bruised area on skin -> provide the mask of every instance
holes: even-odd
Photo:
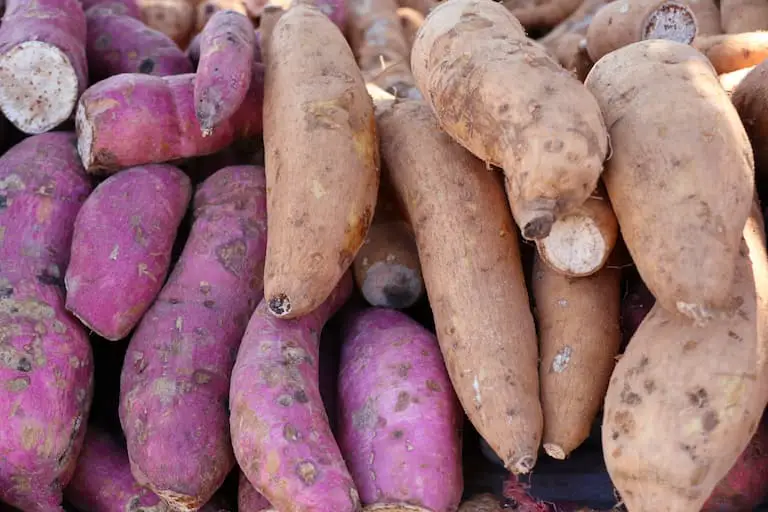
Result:
[[[266,241],[266,204],[264,170],[250,165],[223,168],[206,180],[196,192],[194,204],[194,220],[189,237],[179,260],[157,299],[144,316],[129,344],[121,379],[120,418],[126,437],[134,475],[163,498],[183,510],[195,509],[207,502],[232,468],[234,461],[229,434],[227,402],[231,370],[249,318],[262,294],[263,261]]]
[[[235,114],[220,125],[212,136],[204,137],[195,115],[194,94],[195,73],[162,77],[140,74],[124,74],[111,77],[91,86],[80,98],[75,119],[78,136],[78,152],[87,171],[94,174],[112,174],[123,168],[157,162],[162,162],[214,153],[228,146],[236,140],[259,134],[262,130],[262,110],[264,75],[264,66],[254,63],[250,88],[245,100]],[[143,151],[135,151],[140,146]]]
[[[62,498],[62,489],[71,478],[82,442],[92,397],[93,373],[91,348],[84,330],[65,310],[62,275],[67,265],[74,221],[78,211],[91,189],[76,153],[74,133],[56,132],[27,138],[6,152],[0,159],[0,345],[0,382],[7,396],[0,405],[4,425],[0,433],[0,444],[6,448],[0,463],[0,500],[17,508],[34,512],[58,509]]]
[[[127,336],[153,302],[165,281],[178,228],[186,212],[192,191],[189,178],[181,171],[171,165],[155,164],[122,171],[102,182],[86,200],[75,221],[71,260],[65,276],[66,295],[66,307],[94,332],[109,340],[117,340]]]
[[[269,312],[266,301],[262,301],[251,318],[242,342],[233,373],[230,395],[232,441],[239,466],[256,489],[279,510],[286,512],[357,512],[360,508],[358,493],[331,431],[319,389],[318,348],[322,328],[329,318],[345,303],[352,290],[352,277],[345,272],[339,284],[322,305],[301,318],[290,320],[279,319]]]
[[[431,333],[402,313],[376,308],[350,315],[346,320],[340,370],[338,395],[340,416],[339,444],[355,481],[364,505],[416,505],[432,512],[451,512],[456,510],[463,492],[460,432],[463,416],[445,367],[437,340]]]

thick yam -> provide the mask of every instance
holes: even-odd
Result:
[[[734,90],[731,96],[731,100],[736,108],[748,135],[754,152],[755,167],[759,182],[765,181],[768,176],[768,117],[764,116],[768,108],[768,60],[761,64],[754,67],[753,71],[749,72]]]
[[[342,34],[318,9],[298,4],[279,17],[265,48],[267,69],[264,99],[264,142],[268,192],[269,230],[265,274],[265,296],[271,313],[282,318],[296,318],[311,311],[326,299],[350,265],[363,242],[373,217],[379,181],[379,152],[372,102],[352,52]],[[320,147],[334,149],[320,157],[316,149]]]
[[[720,6],[723,31],[730,34],[768,30],[768,3],[763,0],[720,0]]]
[[[692,45],[707,56],[718,74],[726,73],[757,65],[764,61],[768,56],[768,32],[749,32],[736,34],[725,34],[710,36],[698,37],[693,41]]]
[[[220,151],[237,139],[260,134],[262,130],[261,114],[263,97],[264,69],[263,65],[255,64],[248,94],[235,115],[220,125],[212,136],[204,137],[195,116],[194,89],[195,74],[189,74],[161,77],[139,74],[122,74],[104,80],[88,89],[81,98],[77,108],[76,125],[78,136],[78,150],[87,172],[94,174],[112,174],[123,168],[210,154]]]
[[[86,57],[86,22],[84,12],[78,0],[7,0],[0,30],[0,108],[4,116],[21,131],[27,134],[38,134],[52,130],[71,117],[79,97],[88,85],[88,73]]]
[[[359,496],[330,428],[318,385],[318,351],[320,332],[327,321],[347,300],[352,290],[352,277],[346,273],[324,303],[299,319],[286,320],[275,317],[269,310],[266,300],[261,302],[251,318],[238,353],[232,376],[230,395],[232,441],[238,463],[252,485],[280,512],[356,512],[360,510]]]
[[[564,459],[587,439],[596,416],[602,404],[621,341],[620,311],[621,272],[618,268],[605,267],[592,276],[572,278],[560,274],[550,268],[537,256],[534,265],[532,284],[540,343],[541,359],[539,371],[544,422],[543,447],[550,456],[557,459]]]
[[[526,30],[547,29],[554,27],[563,21],[577,9],[583,0],[502,0],[502,4],[510,10],[511,12],[526,29]]]
[[[262,294],[263,261],[266,242],[266,197],[263,169],[251,166],[224,167],[198,187],[194,201],[194,220],[190,235],[178,262],[155,303],[145,315],[131,338],[121,379],[120,418],[126,437],[134,476],[178,510],[195,510],[211,499],[235,463],[230,440],[227,405],[230,377],[235,357],[249,318]]]
[[[68,502],[81,512],[166,512],[168,507],[158,496],[136,482],[132,474],[129,460],[125,446],[97,426],[89,425],[85,437],[84,444],[78,459],[74,475],[64,491],[64,495]]]
[[[100,6],[89,10],[86,14],[88,34],[86,46],[90,77],[94,83],[114,75],[125,73],[140,73],[161,76],[184,74],[193,72],[192,64],[183,51],[167,35],[148,27],[142,22],[129,16],[114,14],[110,8]]]
[[[260,494],[247,479],[244,473],[241,470],[239,474],[238,493],[238,510],[245,512],[268,512],[272,509],[269,501]]]
[[[0,414],[3,418],[0,434],[0,500],[26,512],[51,512],[61,510],[62,489],[71,479],[82,444],[92,399],[93,371],[91,347],[84,329],[64,308],[64,292],[61,280],[67,265],[75,216],[92,188],[77,157],[74,133],[55,132],[27,138],[6,152],[0,159],[0,233],[0,340],[0,380],[4,383],[0,401]]]
[[[108,9],[113,13],[117,15],[126,15],[136,19],[141,19],[141,11],[136,2],[136,0],[80,0],[84,12],[88,12],[93,7],[97,6],[101,9]]]
[[[616,0],[605,5],[596,12],[587,32],[587,52],[592,61],[596,62],[607,54],[630,44],[644,40],[661,39],[675,41],[686,44],[692,43],[698,32],[697,20],[692,10],[682,2],[667,0]]]
[[[165,281],[178,228],[186,212],[192,191],[191,182],[183,172],[170,165],[156,164],[126,170],[110,177],[99,185],[84,203],[75,222],[71,258],[65,275],[66,297],[66,308],[98,335],[113,341],[126,337],[139,321],[155,299]]]
[[[426,104],[415,101],[402,101],[383,109],[377,116],[382,146],[382,155],[401,203],[405,205],[414,230],[426,288],[434,315],[436,332],[453,386],[471,422],[511,472],[526,473],[534,467],[541,440],[542,414],[539,399],[537,340],[520,258],[518,238],[504,195],[501,179],[443,132]]]
[[[185,48],[193,32],[195,21],[195,11],[193,5],[187,0],[136,0],[140,8],[142,20],[151,28],[162,32],[178,44],[180,48]]]
[[[370,308],[349,316],[345,325],[339,377],[339,408],[340,420],[339,445],[358,489],[363,505],[393,512],[454,512],[460,503],[464,487],[461,460],[461,431],[463,415],[449,379],[436,337],[404,313],[382,308]]]
[[[231,10],[224,10],[214,15],[201,34],[199,63],[197,67],[194,90],[195,114],[204,136],[211,135],[216,127],[236,114],[248,94],[254,66],[255,34],[251,21],[243,15]]]
[[[636,43],[611,53],[596,63],[585,83],[600,103],[607,125],[611,127],[612,157],[607,161],[603,179],[626,245],[643,280],[662,306],[670,311],[677,311],[703,325],[720,310],[732,309],[730,290],[743,227],[749,212],[754,190],[754,167],[750,143],[737,113],[707,59],[690,46],[671,41],[655,40]],[[673,130],[677,137],[691,137],[685,145],[669,135]]]
[[[544,262],[559,273],[573,277],[581,277],[591,275],[603,268],[612,252],[618,238],[618,223],[602,184],[583,205],[555,222],[549,235],[545,238],[536,241],[537,249]]]
[[[581,206],[595,188],[607,153],[608,137],[598,105],[583,85],[553,59],[540,45],[526,37],[523,28],[507,9],[491,0],[447,0],[431,11],[417,37],[411,54],[412,68],[419,88],[437,116],[441,126],[451,137],[487,163],[503,167],[507,186],[507,194],[513,215],[525,238],[531,240],[546,237],[557,219]]]
[[[235,12],[246,16],[249,14],[244,0],[206,0],[197,4],[196,13],[195,32],[199,33],[203,31],[211,19],[219,12],[227,10]]]

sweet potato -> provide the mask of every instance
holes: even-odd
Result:
[[[86,12],[88,34],[86,47],[90,77],[94,83],[113,75],[124,73],[142,73],[161,76],[192,73],[192,64],[183,51],[167,35],[148,27],[142,22],[129,16],[115,14],[110,7],[97,6]]]
[[[141,19],[141,11],[135,0],[79,0],[85,13],[93,7],[97,6],[101,9],[108,9],[115,14],[120,15],[126,15],[136,19]]]
[[[718,79],[721,85],[728,95],[732,95],[735,90],[744,79],[756,66],[752,66],[727,73],[719,74]]]
[[[86,170],[93,174],[111,174],[123,168],[214,153],[228,146],[236,139],[260,134],[262,130],[261,112],[263,99],[264,65],[254,64],[250,88],[246,99],[234,115],[218,127],[214,134],[205,138],[195,117],[194,90],[195,74],[189,74],[161,77],[139,74],[124,74],[111,77],[92,86],[81,97],[77,108],[76,125],[78,136],[78,150]]]
[[[196,8],[196,13],[195,32],[199,33],[203,31],[211,19],[219,12],[226,10],[232,11],[247,16],[248,11],[243,0],[206,0],[199,3]]]
[[[85,440],[71,481],[64,491],[64,495],[68,502],[81,512],[166,512],[169,508],[160,498],[145,487],[140,486],[135,480],[131,472],[129,459],[124,445],[97,426],[89,425],[85,436]]]
[[[270,312],[266,299],[260,303],[249,323],[241,345],[233,372],[230,394],[232,440],[237,461],[250,482],[279,512],[357,512],[360,508],[359,496],[330,428],[318,385],[318,348],[321,330],[328,319],[340,308],[350,295],[352,287],[352,277],[346,272],[325,302],[301,318],[289,320],[277,318]]]
[[[408,48],[408,62],[410,67],[410,52],[417,33],[424,21],[424,15],[417,10],[407,7],[399,7],[396,12],[400,20],[401,26]]]
[[[757,65],[768,57],[768,32],[750,32],[735,34],[725,34],[710,36],[698,37],[692,42],[693,46],[707,56],[718,74],[726,73]]]
[[[195,21],[195,9],[187,0],[136,0],[140,8],[142,19],[148,26],[165,34],[177,43],[181,48],[185,48],[193,32]]]
[[[501,4],[508,8],[511,12],[526,29],[526,30],[547,29],[554,27],[563,21],[577,9],[581,5],[581,0],[502,0]]]
[[[431,11],[420,31],[411,53],[412,68],[418,86],[437,116],[441,126],[454,139],[484,161],[504,168],[508,198],[514,218],[526,239],[546,238],[557,219],[581,206],[595,188],[607,153],[608,137],[598,105],[583,85],[564,69],[539,45],[526,37],[522,27],[507,9],[491,0],[447,0]]]
[[[397,4],[395,0],[349,0],[348,39],[366,83],[373,83],[399,97],[421,98],[421,94],[416,87],[410,68],[410,47],[402,28],[400,19],[397,13]]]
[[[194,36],[187,47],[185,51],[188,58],[192,63],[193,67],[197,68],[200,58],[200,44],[201,34],[199,33]],[[259,29],[254,29],[254,45],[253,56],[254,62],[261,62],[260,31]]]
[[[697,28],[697,36],[703,36],[714,35],[722,33],[720,10],[717,6],[721,0],[677,0],[681,3],[687,6],[693,13],[696,20]]]
[[[405,205],[414,230],[426,288],[433,310],[437,335],[451,380],[469,419],[511,471],[525,474],[534,467],[541,439],[542,419],[538,385],[538,350],[533,318],[530,310],[515,228],[506,203],[500,178],[445,134],[425,103],[408,100],[381,107],[377,120],[381,136],[382,155],[401,203]]]
[[[543,446],[548,455],[557,459],[564,459],[588,437],[594,420],[601,407],[621,341],[620,306],[621,271],[617,268],[606,267],[590,277],[571,278],[557,273],[537,257],[535,261],[532,287],[536,305],[535,310],[539,334],[541,358],[539,371],[544,419]]]
[[[748,215],[754,191],[754,167],[751,147],[742,123],[707,59],[690,46],[671,41],[653,40],[636,43],[614,51],[596,63],[585,82],[600,104],[610,130],[613,154],[606,164],[603,179],[627,247],[643,280],[662,306],[670,311],[677,311],[703,325],[720,311],[732,308],[730,289],[743,226]],[[669,135],[673,123],[677,137],[690,137],[688,144],[681,144]]]
[[[190,235],[178,262],[155,303],[145,315],[131,338],[121,379],[120,420],[126,436],[134,477],[179,510],[195,510],[209,500],[235,464],[229,435],[227,405],[230,377],[235,357],[249,318],[262,294],[263,261],[266,242],[266,199],[264,170],[251,166],[236,166],[222,169],[206,180],[196,192],[194,202],[195,218]]]
[[[691,43],[697,35],[698,29],[697,20],[692,10],[685,3],[669,0],[616,0],[605,5],[596,12],[587,31],[587,52],[592,61],[596,62],[606,54],[633,43],[644,40],[661,39],[675,41],[687,44]]]
[[[231,10],[226,10],[215,13],[201,34],[200,45],[200,55],[194,85],[195,114],[204,136],[210,136],[216,127],[236,114],[248,94],[254,66],[255,32],[250,20],[243,15]]]
[[[75,222],[71,258],[65,275],[66,297],[66,308],[91,330],[110,341],[125,338],[139,321],[155,299],[165,281],[170,264],[171,252],[178,228],[186,212],[192,191],[189,177],[171,165],[156,164],[126,170],[110,177],[99,185],[83,204]]]
[[[614,248],[618,237],[618,223],[604,188],[601,184],[586,202],[574,211],[558,219],[553,225],[549,236],[536,241],[537,249],[543,261],[559,273],[573,277],[581,277],[591,275],[603,268]]]
[[[61,511],[62,489],[71,479],[82,444],[92,399],[93,385],[92,353],[87,336],[81,325],[65,311],[61,278],[67,265],[75,216],[92,188],[77,157],[74,133],[55,132],[27,138],[7,151],[0,159],[0,262],[0,379],[3,383],[0,410],[3,419],[0,433],[0,500],[27,512]]]
[[[268,512],[271,508],[269,501],[262,495],[258,492],[248,480],[244,473],[241,470],[239,474],[238,495],[238,510],[245,512]]]
[[[71,117],[78,99],[89,83],[86,56],[86,22],[84,12],[78,0],[8,0],[0,29],[0,108],[5,117],[25,134],[39,134],[53,129]]]
[[[720,0],[720,6],[723,30],[727,33],[734,34],[759,31],[764,30],[768,30],[768,4],[763,0]]]
[[[264,97],[264,142],[268,189],[269,231],[265,269],[265,296],[272,314],[287,319],[304,315],[324,301],[349,267],[363,242],[373,217],[379,181],[379,152],[372,102],[353,54],[340,31],[316,8],[298,4],[279,17],[267,45],[262,41],[267,69]],[[331,152],[318,156],[316,147],[334,148]]]
[[[731,96],[731,101],[737,110],[751,142],[754,154],[756,172],[760,181],[764,181],[768,176],[768,119],[764,114],[768,108],[768,60],[754,67],[753,71],[749,72],[734,90]]]
[[[316,7],[332,21],[340,30],[344,31],[348,14],[347,0],[246,0],[246,9],[251,17],[261,20],[264,13],[264,9],[268,6],[277,6],[285,10],[300,4]]]
[[[419,12],[425,17],[435,6],[437,6],[440,0],[397,0],[399,7],[403,8],[408,8],[413,9]]]
[[[460,503],[464,487],[461,460],[461,430],[463,416],[445,367],[437,340],[429,331],[403,313],[383,308],[371,308],[349,315],[346,319],[339,377],[339,412],[340,416],[339,445],[355,482],[363,505],[383,507],[391,511],[438,512],[454,512]]]

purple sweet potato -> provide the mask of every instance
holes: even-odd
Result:
[[[197,68],[200,58],[200,49],[201,33],[197,33],[190,42],[185,51],[186,54],[192,63],[194,68]],[[254,62],[262,62],[260,42],[260,29],[254,29]]]
[[[142,319],[130,341],[121,378],[120,419],[126,438],[134,477],[179,510],[194,510],[208,502],[235,464],[230,440],[227,407],[230,377],[238,347],[249,319],[263,293],[263,270],[266,242],[266,207],[264,170],[253,166],[235,166],[222,169],[205,181],[195,194],[193,223],[190,235],[178,262],[158,298]]]
[[[0,500],[27,512],[59,511],[63,488],[70,481],[82,443],[93,393],[93,369],[91,348],[84,328],[64,309],[64,293],[61,278],[67,265],[75,218],[91,187],[77,156],[74,133],[54,132],[27,138],[6,152],[0,159],[0,316],[0,411],[3,418],[0,433]]]
[[[77,107],[76,122],[78,137],[78,149],[84,166],[89,173],[111,174],[123,168],[151,163],[157,163],[214,153],[230,145],[235,139],[260,134],[262,130],[262,110],[264,75],[264,65],[255,64],[248,94],[236,113],[218,127],[214,134],[205,138],[195,117],[194,91],[195,74],[189,74],[161,77],[142,74],[124,74],[111,77],[92,86],[83,94]]]
[[[117,15],[126,15],[139,20],[141,19],[141,11],[135,0],[80,0],[83,9],[86,13],[92,8],[97,6],[101,9],[107,8],[113,13]]]
[[[138,19],[125,15],[114,14],[110,7],[96,6],[86,12],[88,34],[86,48],[90,77],[93,83],[121,73],[139,73],[161,76],[193,73],[193,66],[189,59],[173,40],[161,32],[150,28]]]
[[[339,381],[339,404],[340,418],[339,445],[365,505],[389,506],[393,510],[406,510],[433,512],[454,512],[460,504],[463,490],[460,431],[463,415],[445,367],[436,337],[405,314],[385,308],[371,308],[352,315],[345,326]]]
[[[181,170],[167,164],[153,164],[126,170],[110,177],[99,185],[85,202],[75,221],[70,263],[66,272],[66,308],[97,334],[112,341],[126,337],[139,321],[155,299],[165,280],[170,265],[171,253],[178,228],[186,212],[192,191],[190,180]]]
[[[239,475],[238,496],[238,510],[245,512],[256,512],[267,511],[271,509],[271,506],[268,500],[256,490],[248,480],[244,473],[241,471]]]
[[[6,8],[0,28],[0,108],[7,119],[23,132],[29,134],[38,134],[52,130],[70,117],[74,111],[78,98],[88,85],[88,75],[85,46],[86,40],[86,22],[83,9],[78,0],[6,0]]]
[[[359,496],[330,428],[318,385],[318,350],[321,329],[328,319],[338,310],[351,294],[352,278],[348,271],[325,302],[311,312],[299,318],[287,320],[274,317],[263,299],[252,316],[242,341],[233,372],[230,393],[230,427],[235,454],[241,468],[252,485],[280,512],[356,512],[360,510]]]
[[[195,113],[204,136],[210,135],[217,126],[235,114],[247,96],[255,60],[255,34],[252,22],[244,15],[232,10],[223,10],[215,13],[202,31],[200,41],[200,56],[194,86]]]
[[[164,512],[169,508],[160,498],[148,489],[139,485],[132,475],[128,456],[124,445],[97,426],[89,425],[85,436],[85,440],[71,481],[64,491],[64,495],[68,502],[81,512]]]

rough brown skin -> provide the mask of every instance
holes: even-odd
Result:
[[[264,142],[267,179],[269,233],[265,269],[265,296],[271,313],[282,318],[295,318],[311,311],[326,299],[350,265],[363,242],[373,217],[379,180],[379,150],[372,102],[353,54],[339,29],[317,8],[298,4],[279,17],[265,50],[267,67],[264,100]],[[319,153],[317,148],[333,148],[326,153]]]
[[[258,39],[260,46],[260,52],[262,61],[265,62],[267,55],[267,47],[269,43],[276,24],[285,11],[283,7],[275,4],[268,4],[263,9],[260,16],[259,35]]]
[[[429,107],[421,101],[399,100],[393,104],[377,106],[377,120],[381,136],[382,155],[401,203],[405,205],[414,229],[425,283],[435,319],[436,332],[451,380],[469,419],[510,471],[526,474],[534,467],[541,439],[542,417],[538,387],[538,359],[537,340],[520,258],[517,233],[505,200],[501,180],[441,130]]]
[[[582,205],[596,186],[607,151],[607,133],[598,105],[583,85],[553,59],[541,45],[525,37],[523,28],[507,9],[491,0],[447,0],[431,11],[417,37],[411,55],[412,68],[417,84],[435,113],[443,130],[481,160],[503,168],[506,178],[507,194],[513,215],[525,238],[531,240],[547,237],[554,221]]]
[[[407,7],[399,7],[396,12],[400,20],[402,30],[408,46],[409,65],[410,67],[410,52],[417,33],[423,24],[424,20],[424,15],[415,9]]]
[[[193,5],[186,0],[136,0],[141,12],[142,19],[149,27],[164,33],[178,44],[182,49],[186,47],[193,34],[195,19],[195,11]]]
[[[508,8],[511,12],[527,30],[552,28],[562,22],[576,10],[581,4],[583,0],[502,0],[501,4]]]
[[[682,313],[702,325],[723,310],[732,309],[730,289],[743,226],[748,215],[754,191],[754,168],[751,146],[737,113],[707,59],[689,45],[663,40],[639,42],[612,52],[594,66],[585,83],[598,100],[610,130],[613,151],[602,177],[628,249],[644,282],[665,309]]]
[[[739,115],[749,137],[754,154],[756,172],[760,181],[768,176],[768,118],[764,114],[768,109],[768,60],[757,66],[743,78],[731,95],[731,100]]]
[[[743,69],[721,74],[718,77],[720,84],[729,96],[733,94],[733,93],[742,82],[756,66],[751,66]],[[747,126],[748,134],[750,129]]]
[[[698,37],[693,41],[692,45],[708,57],[718,74],[727,73],[759,64],[768,57],[768,32],[748,32],[736,34],[726,34]]]
[[[665,39],[690,44],[698,34],[698,22],[692,10],[685,3],[668,0],[616,0],[604,6],[597,11],[587,31],[587,52],[592,61],[596,62],[606,54],[635,42],[651,39]]]
[[[393,0],[348,0],[347,37],[354,53],[366,83],[373,83],[398,97],[418,99],[421,95],[415,84],[410,68],[410,46],[401,25],[401,20],[397,13],[397,3]]]
[[[720,0],[720,7],[722,22],[722,27],[724,32],[734,34],[764,30],[768,30],[768,3],[763,0]]]
[[[592,276],[572,278],[557,273],[535,257],[532,285],[540,344],[540,366],[539,371],[544,422],[543,447],[552,458],[564,459],[588,437],[595,418],[602,404],[621,341],[620,308],[621,270],[614,267],[605,267]]]

